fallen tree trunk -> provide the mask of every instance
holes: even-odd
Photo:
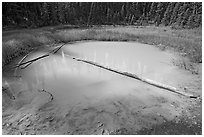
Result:
[[[31,52],[30,52],[24,56],[19,62],[17,65],[20,65],[28,56]]]
[[[176,93],[181,95],[184,96],[192,98],[198,98],[190,94],[185,93],[180,91],[176,88],[165,84],[161,83],[148,79],[137,76],[137,75],[126,72],[118,71],[120,70],[113,69],[106,66],[101,65],[95,62],[85,60],[69,56],[72,58],[72,59],[86,63],[102,68],[116,73],[132,78],[139,80],[146,83],[157,87],[160,88]]]
[[[18,66],[14,68],[16,68],[14,74],[14,76],[16,76],[17,70],[20,65],[28,56],[32,51],[28,53],[18,62],[19,63],[15,66]]]

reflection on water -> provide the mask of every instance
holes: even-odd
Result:
[[[77,53],[76,56],[83,59],[93,61],[109,67],[123,71],[125,71],[155,80],[159,80],[164,74],[169,72],[171,68],[167,65],[171,60],[171,55],[164,52],[159,51],[158,49],[152,46],[143,44],[136,43],[120,42],[89,42],[85,43],[79,43],[72,45],[67,46],[63,48],[64,52],[68,51],[69,52]]]
[[[53,94],[55,100],[65,105],[78,102],[85,100],[99,100],[108,97],[118,95],[127,94],[135,89],[139,88],[144,87],[144,84],[106,70],[91,65],[76,61],[67,56],[69,53],[83,59],[93,61],[106,66],[123,71],[125,71],[139,75],[143,77],[149,78],[153,80],[162,81],[166,73],[170,73],[171,67],[165,63],[170,62],[170,58],[171,56],[165,53],[161,52],[155,48],[147,45],[135,43],[115,42],[88,42],[84,43],[78,43],[71,45],[66,45],[59,53],[61,54],[56,54],[38,61],[34,63],[27,68],[19,71],[20,75],[22,75],[22,78],[27,87],[30,91],[35,91],[39,89],[44,89],[48,91]],[[27,60],[39,56],[39,53],[33,53]]]

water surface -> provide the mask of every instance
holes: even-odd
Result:
[[[120,75],[98,67],[71,59],[70,56],[80,58],[86,60],[93,61],[99,64],[115,69],[135,74],[139,76],[167,84],[174,85],[175,83],[173,74],[175,67],[171,63],[172,55],[166,52],[162,52],[158,49],[149,45],[132,42],[92,42],[78,42],[74,44],[67,44],[55,54],[35,62],[28,67],[24,69],[19,70],[19,75],[22,75],[23,88],[33,92],[43,89],[53,94],[56,102],[64,106],[72,104],[87,102],[97,102],[101,100],[129,95],[135,95],[138,100],[146,100],[150,96],[154,94],[160,95],[158,88],[148,85],[137,80]],[[46,53],[46,50],[41,52],[36,52],[31,54],[26,60],[30,60]],[[154,90],[150,92],[144,91],[150,88]]]

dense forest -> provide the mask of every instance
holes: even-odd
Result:
[[[153,24],[157,26],[161,25],[168,26],[174,26],[180,28],[193,28],[198,27],[202,25],[202,2],[116,2],[75,2],[58,2],[54,3],[50,2],[26,2],[2,2],[2,23],[3,27],[13,26],[28,27],[40,27],[44,26],[65,24],[86,26],[97,25],[146,25]]]

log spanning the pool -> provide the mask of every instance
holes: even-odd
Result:
[[[85,60],[70,56],[72,59],[86,63],[102,68],[116,73],[132,78],[139,80],[146,83],[157,87],[160,88],[176,93],[181,95],[184,96],[192,98],[198,98],[194,96],[180,91],[177,88],[164,84],[148,79],[137,76],[137,75],[126,72],[124,72],[114,69],[110,68],[106,66],[103,66],[95,62]]]

